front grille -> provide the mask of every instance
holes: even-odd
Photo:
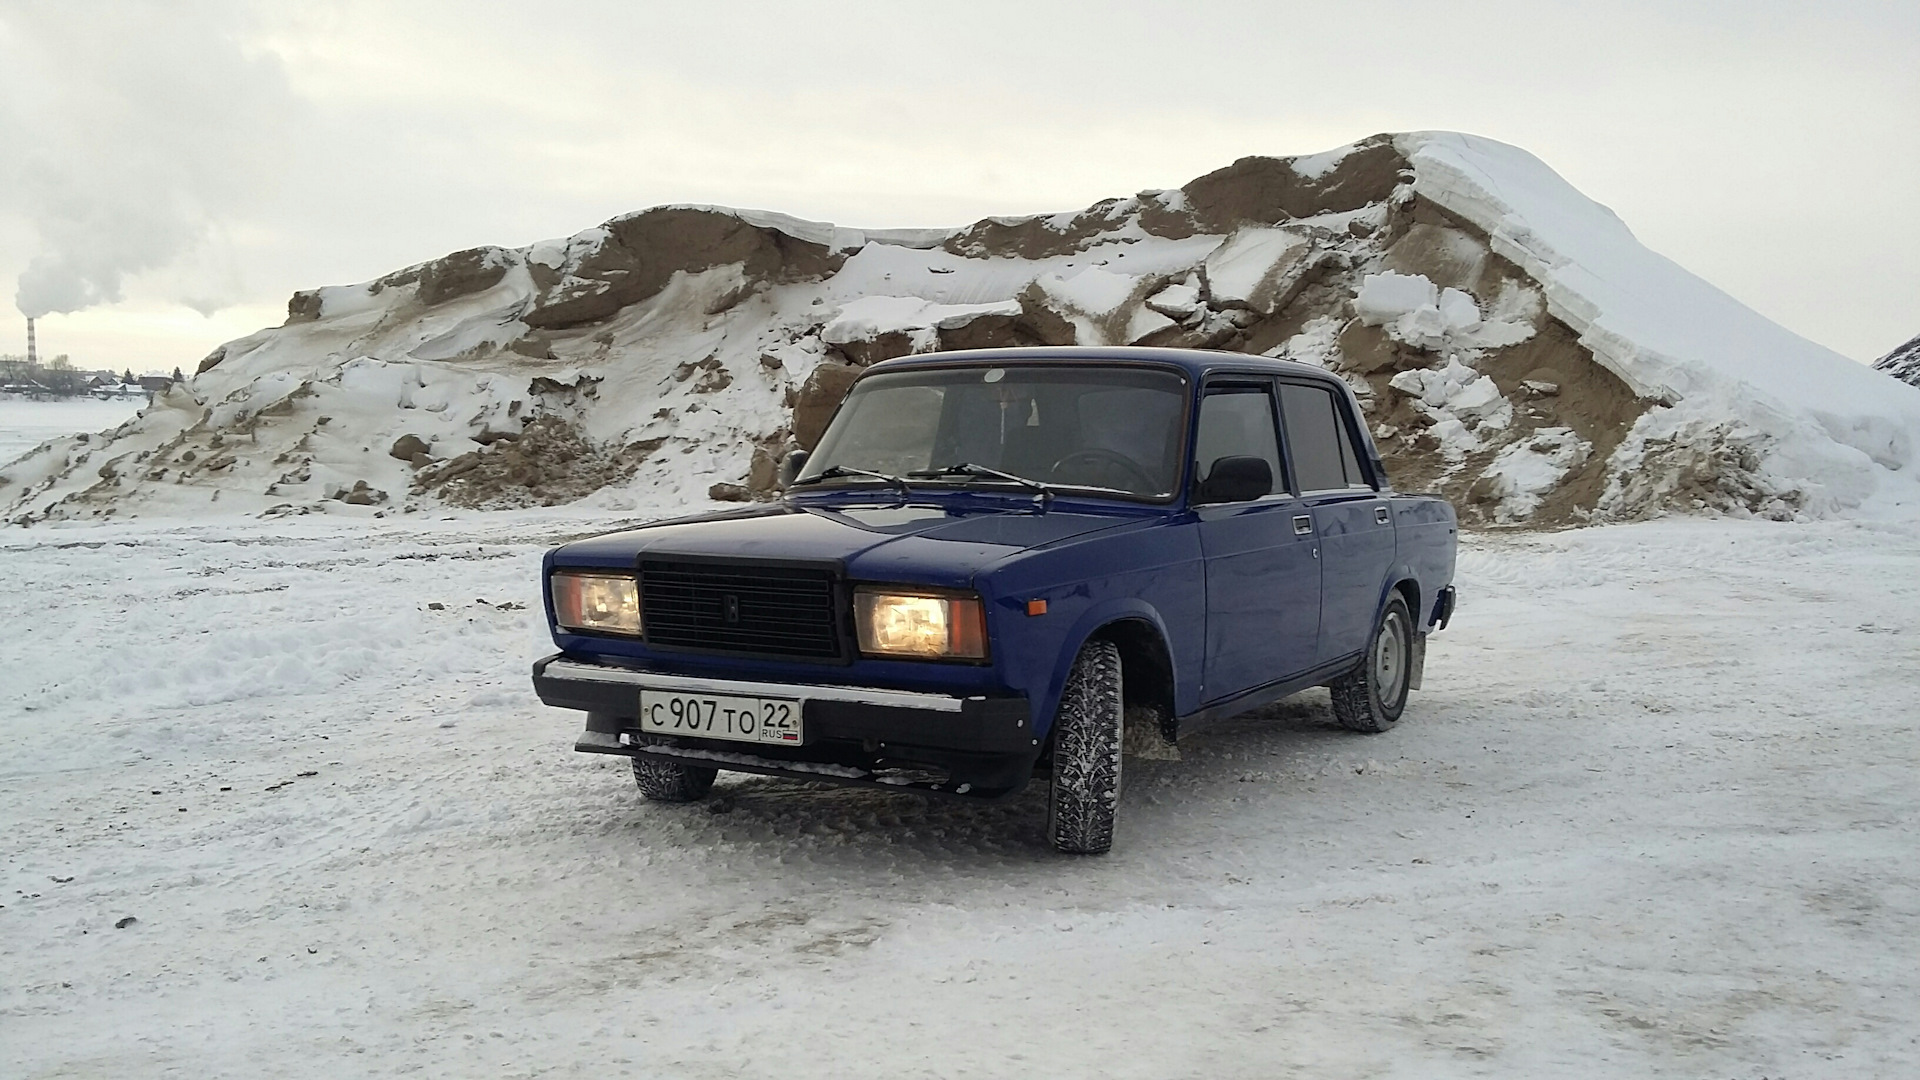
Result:
[[[836,615],[834,575],[829,570],[762,566],[728,563],[641,562],[642,613],[646,642],[650,645],[740,653],[838,660],[842,653]]]

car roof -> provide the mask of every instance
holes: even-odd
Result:
[[[1097,361],[1175,366],[1196,379],[1221,371],[1278,375],[1303,375],[1325,380],[1333,378],[1327,370],[1302,363],[1249,354],[1212,350],[1127,346],[1032,346],[925,353],[885,360],[870,366],[863,374],[960,363],[1002,363],[1022,361]]]

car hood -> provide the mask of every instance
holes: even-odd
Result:
[[[838,563],[852,578],[966,587],[976,573],[1012,556],[1095,532],[1144,522],[1150,515],[1139,512],[1109,512],[996,504],[976,505],[909,501],[880,504],[789,503],[672,521],[567,544],[552,553],[553,564],[628,566],[641,557],[693,556]]]

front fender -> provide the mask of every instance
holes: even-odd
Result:
[[[1035,713],[1036,730],[1043,738],[1050,733],[1060,699],[1079,652],[1100,629],[1117,622],[1135,620],[1148,623],[1163,643],[1171,643],[1166,623],[1157,608],[1139,597],[1117,597],[1093,604],[1083,611],[1061,638],[1062,646],[1053,671],[1036,702]],[[1179,683],[1179,670],[1175,665],[1175,681]],[[1175,685],[1175,698],[1180,699],[1179,686]]]

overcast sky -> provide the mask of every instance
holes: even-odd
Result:
[[[1525,147],[1621,216],[1641,239],[1794,331],[1867,361],[1920,332],[1920,1],[1579,2],[1109,3],[634,3],[113,2],[0,0],[0,282],[45,316],[40,347],[90,367],[189,368],[221,341],[280,322],[293,289],[359,281],[459,248],[569,235],[621,212],[677,200],[758,207],[857,226],[958,225],[982,216],[1078,208],[1104,197],[1178,185],[1244,155],[1314,153],[1382,130],[1461,129]],[[24,351],[22,318],[0,319],[0,352]]]

